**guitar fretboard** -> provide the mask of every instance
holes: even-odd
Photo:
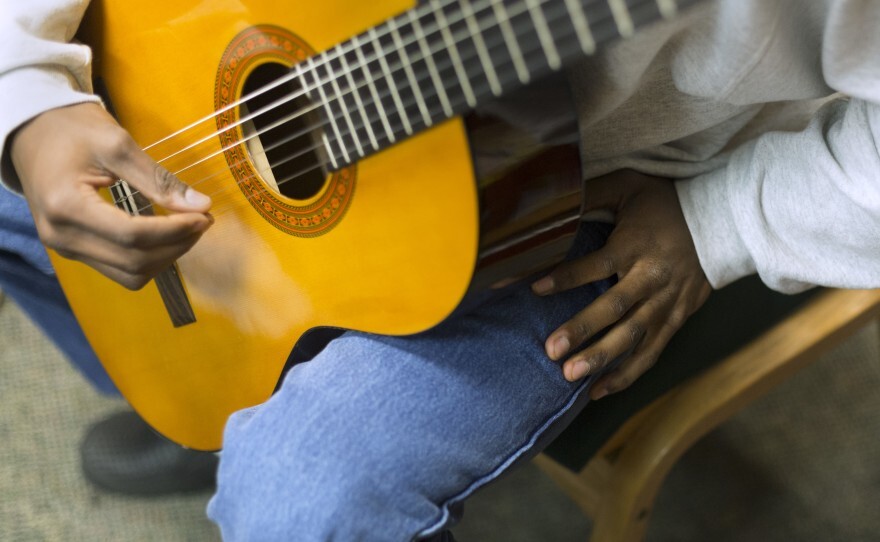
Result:
[[[293,67],[310,99],[320,105],[324,124],[323,142],[331,170],[341,168],[447,119],[559,69],[576,57],[592,54],[599,46],[619,37],[629,37],[639,26],[660,18],[668,18],[695,0],[430,0]]]

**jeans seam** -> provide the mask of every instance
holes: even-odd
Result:
[[[417,532],[411,540],[436,535],[446,524],[451,516],[450,508],[452,504],[462,501],[479,489],[500,476],[517,461],[534,448],[540,438],[550,427],[573,407],[583,392],[595,379],[592,375],[575,388],[564,404],[551,415],[536,429],[532,433],[526,441],[514,450],[499,464],[485,474],[479,477],[453,496],[444,500],[441,506],[442,510],[438,519],[431,522],[429,526]]]

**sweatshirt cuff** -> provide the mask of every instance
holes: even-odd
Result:
[[[734,215],[727,189],[726,168],[721,169],[690,179],[677,181],[675,185],[682,210],[696,248],[700,263],[712,287],[718,290],[740,278],[756,273],[756,266],[739,232]]]
[[[42,66],[17,69],[0,75],[0,96],[5,97],[0,105],[0,180],[3,186],[17,193],[21,192],[20,182],[11,162],[8,141],[13,132],[31,119],[48,110],[80,103],[101,101],[98,96],[79,91],[72,75],[64,67]]]

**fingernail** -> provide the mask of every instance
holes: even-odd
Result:
[[[579,360],[575,361],[570,371],[570,380],[573,381],[578,380],[582,378],[586,375],[588,369],[586,361]]]
[[[544,294],[548,293],[552,290],[554,286],[554,282],[552,277],[548,276],[537,281],[532,284],[532,289],[534,293],[539,294]]]
[[[555,360],[559,359],[567,353],[570,347],[569,339],[565,336],[560,336],[555,339],[552,344],[552,348],[551,357]]]
[[[195,207],[203,207],[211,204],[211,200],[208,196],[197,191],[191,188],[187,188],[184,195],[184,198],[187,203]]]

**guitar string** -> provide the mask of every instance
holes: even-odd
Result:
[[[353,87],[346,87],[344,92],[327,98],[326,104],[319,103],[292,113],[286,117],[267,126],[244,138],[240,139],[186,167],[174,172],[175,175],[179,174],[193,166],[219,155],[249,140],[310,112],[325,106],[330,106],[333,101],[341,101],[342,97],[355,91],[362,89],[369,84],[366,80]],[[321,123],[304,129],[266,148],[259,154],[263,154],[319,128],[328,124],[330,120],[326,120]],[[594,33],[613,17],[608,16],[594,21]],[[470,33],[463,32],[456,35],[454,43],[461,43],[470,38]],[[322,147],[318,145],[305,150],[299,154],[283,159],[284,162],[295,158]],[[224,172],[219,172],[193,182],[189,186],[195,186]],[[426,57],[414,53],[412,63],[424,61]],[[445,70],[451,66],[450,59],[438,66]],[[505,44],[504,40],[500,40],[491,44],[491,49]],[[484,31],[496,26],[495,22],[482,27],[478,30]],[[515,13],[511,13],[508,20],[525,13],[525,10]],[[400,64],[396,64],[392,72],[396,72],[404,67]],[[567,11],[560,6],[561,16],[568,16]],[[387,98],[390,90],[382,92],[380,98]],[[560,14],[556,14],[549,17],[554,21],[559,18]],[[231,168],[240,165],[244,161],[240,161],[230,165]],[[331,120],[341,120],[339,115],[335,114]],[[374,122],[378,119],[372,115],[368,122]],[[429,50],[432,55],[443,49]],[[473,60],[477,56],[469,56],[466,61]],[[530,53],[541,50],[538,48],[527,51]],[[428,77],[423,77],[418,80],[424,82]],[[406,104],[405,108],[412,106],[413,102]],[[138,193],[134,191],[128,197]],[[270,168],[279,164],[275,162]],[[644,4],[650,0],[643,0]],[[123,197],[118,202],[124,201]]]
[[[309,92],[341,78],[340,76],[351,75],[356,69],[361,69],[380,58],[378,54],[365,59],[364,65],[354,62],[352,66],[338,74],[333,74],[330,67],[333,61],[345,58],[345,55],[356,50],[352,39],[333,48],[318,54],[312,59],[320,59],[316,62],[310,62],[310,68],[302,69],[302,63],[298,65],[300,69],[298,73],[291,73],[272,82],[211,114],[144,148],[147,150],[176,136],[188,131],[209,120],[213,120],[233,108],[280,85],[293,80],[303,74],[317,73],[318,68],[325,67],[329,78],[322,80],[315,76],[315,86],[298,93],[294,93],[269,104],[234,123],[226,126],[219,130],[163,158],[156,161],[160,163],[238,126],[287,102],[308,94]],[[466,22],[467,15],[448,21],[445,26],[438,24],[435,12],[418,15],[418,19],[420,26],[423,18],[430,17],[437,23],[429,22],[422,27],[427,29],[425,37],[448,29],[455,23]],[[472,11],[474,15],[480,12],[495,8],[501,0],[489,0]],[[503,8],[509,13],[506,22],[519,15],[526,13],[530,8],[526,5],[520,4],[520,9],[510,15],[511,9]],[[390,52],[399,52],[409,46],[419,44],[419,36],[413,36],[411,40],[401,43],[397,50]],[[413,12],[423,7],[431,7],[433,3],[419,5]],[[388,57],[388,52],[382,47],[382,57]],[[554,0],[537,0],[539,5]],[[381,34],[376,33],[376,37],[388,36],[388,33]],[[441,10],[451,4],[440,5]],[[455,43],[460,43],[464,40],[456,39]],[[349,51],[344,49],[351,43]],[[442,49],[430,52],[432,55]],[[335,52],[335,56],[331,58],[330,54]],[[495,25],[481,28],[484,30]],[[392,18],[387,21],[396,19]]]
[[[318,127],[326,125],[329,121],[325,121],[309,128],[305,129],[267,147],[257,154],[264,155],[269,151],[304,135]],[[327,161],[316,163],[309,167],[287,176],[277,182],[278,187],[295,180],[310,172],[328,165]],[[219,190],[207,195],[213,197],[227,193],[239,193],[234,189],[242,183],[258,177],[258,174],[252,174],[230,185],[225,185]],[[308,147],[293,155],[285,157],[269,165],[269,167],[274,167],[288,161],[305,155],[323,147],[323,144],[318,144]],[[206,179],[229,173],[230,168],[248,160],[242,160],[229,167],[224,167],[207,177],[195,182],[189,186],[194,186],[202,182]],[[603,23],[608,23],[612,17],[607,17],[595,25],[597,33]],[[526,51],[526,53],[533,53],[542,51],[540,44]],[[219,214],[227,209],[216,205],[212,213]],[[502,45],[502,41],[491,44],[493,48]],[[549,19],[555,22],[560,15],[556,14]],[[407,108],[415,105],[415,101],[411,101],[406,104]],[[375,122],[379,117],[371,115],[370,122]],[[230,146],[230,149],[236,147],[242,143],[239,141]],[[140,211],[153,206],[148,204],[138,209]],[[246,196],[247,200],[260,195],[256,193],[252,196]],[[456,106],[463,104],[461,99],[456,102]],[[444,69],[449,67],[449,63],[442,65]],[[342,119],[337,114],[334,119]],[[484,86],[481,91],[485,91],[488,87]],[[476,57],[472,56],[468,60]],[[383,95],[387,97],[387,92]]]
[[[243,143],[316,110],[327,106],[328,110],[333,102],[342,103],[343,97],[365,88],[370,83],[366,80],[353,87],[346,87],[345,91],[327,97],[324,103],[317,102],[312,104],[270,124],[251,134],[230,144],[211,154],[202,157],[195,162],[173,172],[176,176],[188,169],[227,151]],[[277,100],[258,111],[265,112],[277,104],[281,105],[323,86],[332,79],[340,79],[336,76],[320,82],[300,93]],[[216,136],[255,118],[256,114],[250,115],[231,125],[202,139],[198,143],[213,139]],[[413,59],[408,63],[403,61],[395,65],[390,71],[394,73],[406,68],[420,61],[425,61],[429,56],[414,54]],[[342,120],[337,114],[320,124],[307,128],[308,132],[325,126],[330,122]],[[455,35],[454,44],[464,43],[470,37],[470,33],[466,31]],[[445,46],[437,49],[429,49],[430,57],[439,52],[445,50]],[[497,25],[490,23],[489,26],[483,26],[479,28],[480,33]],[[510,15],[509,20],[516,16],[523,15],[527,11],[521,11]],[[346,70],[342,75],[353,75],[350,70]],[[448,62],[443,65],[444,70],[451,66]],[[597,19],[597,24],[601,24],[605,19]],[[417,78],[417,82],[423,82],[426,78]],[[388,97],[388,90],[380,97]],[[500,45],[500,43],[493,43],[493,47]],[[471,60],[475,57],[470,57],[466,60]],[[370,60],[364,66],[368,65]]]
[[[303,69],[298,73],[290,73],[258,89],[234,102],[147,146],[143,150],[147,150],[212,120],[247,101],[283,84],[292,81],[304,73],[317,72],[319,67],[324,67],[330,73],[331,62],[343,58],[345,54],[355,51],[354,40],[350,39],[330,49],[319,53],[311,58],[324,57],[318,62],[312,62],[308,69]],[[377,43],[379,38],[389,36],[392,31],[387,29],[389,23],[411,11],[416,12],[422,9],[430,9],[433,5],[432,1],[415,7],[411,10],[387,19],[374,28],[381,27],[381,33],[376,32],[372,42]],[[299,95],[287,96],[278,103],[268,104],[265,108],[272,108],[305,95],[309,91],[305,91]],[[504,0],[489,0],[474,11],[474,14],[494,7],[496,3]],[[250,119],[246,118],[231,126],[225,126],[222,130],[206,136],[205,140],[210,139]],[[191,144],[158,161],[160,163],[192,147]],[[444,27],[437,23],[426,35],[432,35],[438,31],[442,31]],[[403,48],[417,43],[419,38],[414,35],[412,40],[402,43]],[[461,0],[450,0],[445,4],[439,4],[441,10],[453,5]],[[446,30],[453,24],[465,21],[465,16],[451,22],[447,21]],[[434,14],[433,12],[417,15],[420,23],[421,19]],[[336,78],[331,76],[315,87],[323,85]],[[366,60],[366,65],[378,59],[377,55]],[[250,118],[254,118],[265,111],[253,112]],[[388,57],[385,47],[381,47],[382,56]],[[336,57],[330,58],[329,53],[336,53]],[[351,48],[346,51],[344,47],[350,44]],[[553,0],[541,0],[542,4]],[[342,75],[346,75],[351,72],[346,70]],[[316,83],[319,78],[315,77]],[[438,2],[445,0],[434,0]]]
[[[302,169],[283,178],[276,183],[278,187],[289,182],[294,181],[311,172],[328,164],[328,162],[318,162],[306,168]],[[231,185],[225,185],[219,190],[209,195],[212,197],[231,193],[236,194],[240,193],[235,188],[245,181],[260,177],[257,173],[244,177]],[[305,148],[294,154],[283,158],[269,165],[271,167],[275,167],[293,159],[304,156],[309,153],[321,148],[323,145],[319,143],[309,147]],[[309,130],[304,131],[293,135],[275,144],[274,148],[306,134]],[[212,214],[221,214],[227,209],[216,204]],[[229,173],[229,168],[224,167],[221,171],[215,172],[212,176]],[[540,44],[536,47],[528,50],[529,54],[541,50]],[[246,196],[247,201],[259,196],[259,194]],[[259,153],[264,155],[273,147],[267,147],[264,151]],[[462,100],[458,99],[455,106],[462,105]],[[416,101],[410,101],[407,106],[413,106]],[[374,115],[370,120],[374,122],[378,118]],[[482,90],[488,89],[488,85],[485,85]],[[148,205],[141,209],[149,207]]]

